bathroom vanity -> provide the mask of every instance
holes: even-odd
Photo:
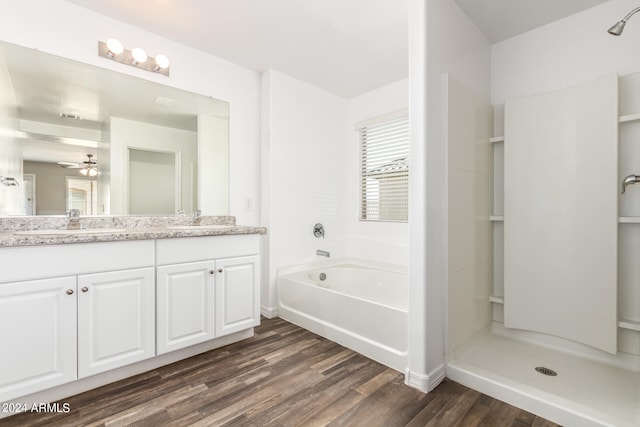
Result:
[[[64,232],[49,234],[61,227],[38,231],[12,230],[0,232],[0,330],[3,348],[0,354],[0,402],[33,403],[52,401],[252,336],[254,327],[259,324],[259,274],[260,270],[259,235],[266,233],[262,227],[238,227],[230,223],[198,226],[161,224],[157,218],[140,225],[140,218],[123,218],[117,231]],[[136,228],[125,221],[138,221]]]

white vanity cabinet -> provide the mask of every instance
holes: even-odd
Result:
[[[82,378],[140,361],[155,356],[155,292],[153,267],[100,273],[78,276],[77,282],[78,296],[78,378]]]
[[[216,261],[215,292],[216,307],[215,312],[215,330],[216,336],[222,336],[236,332],[259,325],[259,273],[260,269],[259,256],[251,256],[221,259]]]
[[[250,337],[254,327],[259,325],[259,278],[260,266],[258,234],[227,235],[51,245],[0,247],[0,402],[51,401],[96,387]],[[0,419],[8,415],[0,413]]]
[[[209,340],[214,339],[214,273],[215,263],[211,261],[196,262],[157,266],[157,305],[158,309],[157,326],[157,353],[162,354]]]
[[[161,354],[243,330],[259,325],[259,242],[257,234],[159,240],[157,244],[157,353]]]
[[[0,402],[48,388],[76,380],[76,276],[22,282],[0,283]]]
[[[1,248],[0,254],[3,264],[0,275],[0,401],[6,401],[155,356],[155,331],[154,252],[153,241],[135,241],[131,242],[118,242]],[[31,267],[25,269],[25,259]]]

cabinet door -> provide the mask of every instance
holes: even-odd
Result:
[[[78,377],[82,378],[149,358],[155,356],[155,315],[154,274],[153,267],[78,276]]]
[[[260,265],[259,256],[244,257],[216,260],[216,337],[236,332],[259,325],[260,320],[259,293],[259,275]]]
[[[63,277],[51,279],[0,284],[0,334],[2,346],[0,352],[0,403],[5,401],[76,380],[76,277]]]
[[[214,339],[214,294],[213,290],[214,278],[214,261],[209,261],[160,266],[157,268],[157,353],[162,354],[209,340]]]

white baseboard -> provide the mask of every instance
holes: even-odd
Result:
[[[417,389],[426,393],[428,393],[436,387],[444,380],[446,372],[444,363],[442,364],[427,375],[421,374],[414,372],[407,368],[405,374],[405,384],[409,386]]]
[[[276,307],[271,307],[261,306],[261,315],[265,317],[270,319],[274,318],[278,316],[278,308]]]

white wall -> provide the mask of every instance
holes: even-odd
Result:
[[[321,260],[315,253],[317,249],[329,250],[332,258],[346,256],[393,264],[408,265],[408,224],[359,221],[359,135],[353,126],[358,122],[407,108],[408,104],[408,81],[405,79],[351,99],[347,100],[273,70],[263,73],[263,169],[265,176],[263,183],[263,214],[269,230],[269,259],[266,274],[271,280],[263,285],[263,307],[263,313],[273,313],[277,305],[276,286],[277,268]],[[325,239],[316,239],[312,233],[313,225],[318,222],[325,226]]]
[[[36,194],[36,215],[64,215],[67,210],[67,186],[66,177],[86,178],[80,174],[78,169],[70,169],[62,168],[58,165],[54,163],[23,161],[24,173],[36,174],[36,180],[35,186]],[[21,191],[22,187],[17,187]]]
[[[407,383],[423,390],[433,388],[444,376],[444,361],[446,333],[447,271],[446,237],[447,221],[446,217],[447,189],[445,104],[443,75],[447,73],[482,99],[489,99],[490,66],[489,43],[453,0],[436,0],[425,2],[414,0],[410,4],[410,64],[412,155],[410,165],[410,211],[409,362]]]
[[[359,221],[360,150],[359,148],[360,140],[359,132],[354,127],[357,123],[401,110],[408,109],[408,79],[404,79],[348,100],[348,126],[347,130],[348,140],[346,150],[347,158],[345,183],[347,194],[346,219],[348,228],[345,242],[348,246],[348,255],[352,257],[400,265],[408,266],[408,223]]]
[[[252,225],[260,224],[260,213],[256,208],[247,209],[245,201],[249,199],[255,202],[252,206],[259,206],[260,192],[259,98],[260,94],[260,82],[258,73],[176,42],[139,29],[61,0],[26,0],[2,2],[0,17],[0,40],[32,48],[149,80],[230,102],[230,214],[235,215],[239,224]],[[171,77],[165,77],[101,58],[97,54],[97,42],[114,36],[130,47],[140,45],[152,53],[164,52],[171,60]]]
[[[632,9],[638,6],[638,2],[634,0],[612,0],[600,5],[496,44],[492,46],[492,103],[496,105],[504,103],[505,99],[514,97],[532,95],[565,88],[612,73],[627,74],[640,71],[640,56],[638,52],[640,36],[640,19],[637,15],[630,19],[622,35],[618,37],[607,34],[607,29],[622,18]]]
[[[315,255],[316,249],[329,250],[332,257],[343,257],[347,255],[345,246],[339,241],[346,233],[346,207],[347,133],[347,100],[273,70],[263,72],[263,153],[264,171],[263,192],[265,203],[263,211],[269,235],[268,281],[262,281],[263,311],[273,310],[277,305],[275,283],[277,268],[297,264],[324,259]],[[316,239],[312,233],[314,224],[319,222],[325,226],[325,239]]]
[[[115,117],[111,117],[110,138],[111,142],[110,159],[111,168],[110,172],[111,180],[110,185],[111,193],[111,215],[120,215],[130,213],[129,204],[129,148],[175,154],[180,163],[178,172],[182,178],[175,189],[176,198],[180,193],[180,199],[175,202],[176,207],[166,212],[167,207],[160,213],[169,214],[173,213],[180,209],[190,211],[192,204],[192,164],[197,161],[197,136],[195,132],[172,128]],[[153,194],[150,194],[149,202],[154,205]]]
[[[447,344],[449,356],[459,346],[492,322],[492,310],[488,301],[493,289],[492,272],[493,227],[488,217],[492,215],[493,147],[488,142],[492,135],[493,114],[487,97],[481,98],[449,76],[447,80],[447,144],[448,178],[447,182],[448,200],[448,239],[448,266],[447,275],[448,289]]]
[[[8,187],[0,184],[0,215],[18,215],[24,213],[23,177],[22,152],[16,139],[17,137],[18,124],[13,87],[5,62],[0,57],[0,176],[15,178],[21,185]]]
[[[203,115],[199,115],[197,126],[197,157],[198,161],[197,168],[197,204],[203,215],[222,215],[229,210],[229,142],[229,122],[227,118]]]

